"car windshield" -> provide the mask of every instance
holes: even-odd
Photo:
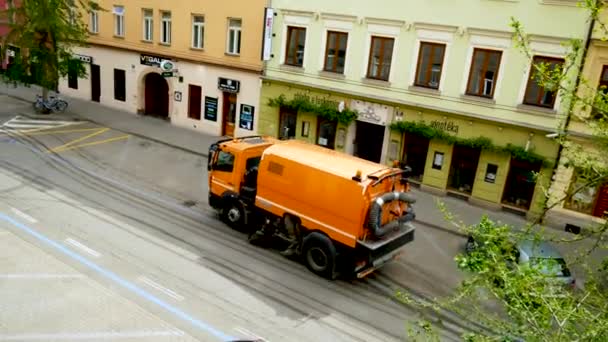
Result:
[[[565,260],[562,258],[530,258],[530,264],[534,267],[538,267],[542,273],[548,276],[562,277],[566,277],[570,276],[570,270],[567,268]]]

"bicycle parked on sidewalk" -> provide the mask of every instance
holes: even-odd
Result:
[[[56,96],[51,95],[48,100],[44,100],[41,95],[36,95],[36,99],[33,105],[34,109],[39,113],[43,113],[46,114],[51,113],[64,112],[67,107],[68,107],[68,103],[64,100]]]

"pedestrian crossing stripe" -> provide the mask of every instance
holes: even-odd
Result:
[[[72,125],[81,122],[73,121],[49,120],[43,120],[33,119],[26,117],[21,116],[17,116],[12,119],[6,122],[0,126],[3,130],[17,131],[21,131],[38,130],[54,128],[62,127]]]

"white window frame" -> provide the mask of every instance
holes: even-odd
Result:
[[[442,66],[441,74],[437,91],[442,92],[446,84],[446,80],[450,59],[450,54],[455,32],[437,30],[421,29],[417,31],[417,37],[415,43],[415,47],[413,50],[411,67],[410,68],[410,77],[408,85],[412,87],[416,87],[415,85],[416,73],[419,61],[418,61],[420,49],[422,43],[431,43],[444,44],[445,46],[444,58]]]
[[[240,43],[242,38],[242,18],[228,18],[228,27],[227,34],[226,49],[226,53],[232,55],[240,55],[241,45]],[[231,46],[230,41],[231,32],[235,32],[235,37],[233,46]],[[238,21],[239,23],[238,27],[232,25],[232,21]]]
[[[114,35],[118,37],[124,37],[125,35],[125,27],[124,8],[125,7],[121,6],[114,5],[113,9],[114,21]]]
[[[149,42],[153,41],[154,21],[154,14],[152,9],[142,9],[142,39]]]
[[[172,13],[169,11],[161,11],[160,13],[161,19],[160,28],[161,32],[160,33],[161,43],[164,44],[169,45],[171,44],[172,26]],[[165,25],[167,26],[167,31],[166,29],[167,34],[165,34]],[[169,15],[166,18],[165,15]]]
[[[92,10],[89,15],[89,32],[95,34],[99,33],[99,15],[98,11]]]
[[[197,49],[204,49],[204,44],[205,38],[204,40],[205,26],[205,19],[204,15],[192,14],[192,32],[191,47]],[[196,38],[195,32],[199,33],[198,34],[199,42],[195,41],[195,36]],[[202,22],[197,22],[196,19],[198,18],[202,18]]]
[[[505,70],[509,64],[507,62],[509,56],[507,52],[511,47],[511,39],[509,38],[478,35],[471,35],[470,40],[470,44],[467,51],[466,66],[464,69],[460,89],[460,93],[463,95],[470,96],[472,95],[466,95],[470,73],[473,61],[474,49],[484,49],[502,52],[501,60],[498,69],[497,79],[494,90],[494,95],[492,99],[495,101],[500,98]]]
[[[353,34],[352,32],[353,28],[353,22],[346,21],[332,20],[325,20],[325,24],[323,30],[323,35],[321,45],[323,48],[319,55],[318,71],[324,71],[325,63],[325,53],[326,55],[328,33],[329,31],[347,33],[347,42],[344,71],[343,74],[345,75],[349,74],[350,68],[349,69],[350,64],[349,61],[350,57],[349,48]]]

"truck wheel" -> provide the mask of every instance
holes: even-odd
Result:
[[[303,247],[303,254],[306,265],[309,270],[318,275],[331,280],[335,279],[336,250],[331,240],[326,236],[317,232],[312,232],[304,238]]]
[[[231,228],[239,230],[243,228],[246,214],[243,206],[238,200],[234,199],[227,202],[222,209],[221,217],[223,221],[227,223]]]

